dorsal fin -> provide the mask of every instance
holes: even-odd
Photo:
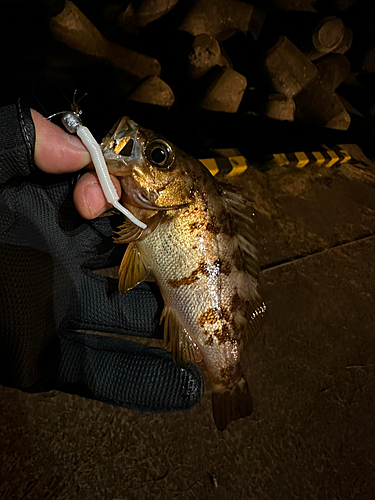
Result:
[[[197,346],[195,345],[190,336],[183,327],[169,307],[165,304],[160,320],[160,324],[164,319],[164,340],[166,348],[171,352],[175,363],[184,368],[189,362],[193,363],[202,361],[202,357]]]
[[[235,231],[236,231],[240,250],[243,256],[247,272],[256,280],[259,274],[259,269],[257,256],[255,232],[253,220],[254,208],[251,202],[247,199],[235,192],[227,189],[225,185],[224,192],[228,209],[232,217]]]
[[[258,292],[258,276],[260,271],[257,256],[257,251],[255,246],[256,240],[254,235],[255,231],[252,217],[254,213],[254,207],[250,201],[237,193],[233,187],[224,186],[223,189],[227,203],[227,207],[232,217],[235,230],[238,238],[239,248],[244,260],[245,270],[249,275],[251,288],[246,309],[246,314],[249,326],[246,332],[242,332],[242,341],[245,344],[254,338],[261,328],[264,315],[266,311],[266,305],[262,300]]]

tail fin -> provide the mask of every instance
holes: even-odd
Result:
[[[231,421],[248,416],[253,412],[253,401],[246,380],[242,379],[238,385],[230,390],[218,391],[212,391],[212,404],[214,420],[218,430],[223,431]]]

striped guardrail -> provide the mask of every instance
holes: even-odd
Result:
[[[262,163],[262,168],[270,168],[273,166],[293,166],[301,169],[307,165],[315,164],[329,168],[336,164],[340,164],[347,163],[352,158],[349,152],[345,150],[321,150],[323,151],[283,153],[273,154],[266,158]],[[199,159],[214,176],[219,175],[228,178],[239,175],[246,171],[250,164],[244,156],[240,155],[236,156],[209,158]]]

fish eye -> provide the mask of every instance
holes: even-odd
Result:
[[[158,167],[166,168],[170,166],[174,160],[174,156],[173,151],[170,145],[164,141],[159,139],[149,143],[146,149],[146,154],[149,161],[154,165]]]

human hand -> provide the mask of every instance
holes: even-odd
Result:
[[[35,110],[31,110],[31,115],[35,125],[36,131],[36,135],[34,159],[37,166],[43,171],[47,173],[54,173],[59,174],[78,171],[89,164],[91,160],[87,150],[80,139],[75,135],[68,134],[61,128],[52,123]],[[92,219],[100,215],[111,208],[111,205],[107,202],[99,182],[97,175],[90,171],[83,174],[78,181],[74,189],[73,198],[74,204],[79,214],[86,219]],[[121,187],[119,182],[116,177],[111,176],[112,181],[119,194],[121,193]]]
[[[192,364],[185,370],[176,367],[169,354],[163,350],[148,347],[124,339],[124,334],[151,337],[157,334],[162,302],[155,286],[143,283],[123,296],[119,295],[111,280],[92,271],[118,264],[122,248],[113,244],[113,228],[109,217],[86,220],[109,208],[102,193],[97,190],[95,174],[89,171],[76,182],[77,172],[89,162],[89,157],[76,140],[35,112],[31,114],[35,123],[36,135],[29,110],[19,106],[0,108],[0,119],[9,121],[8,152],[5,148],[0,137],[0,383],[30,391],[57,389],[121,406],[150,411],[167,411],[188,409],[200,400],[203,384],[198,371]],[[29,158],[35,157],[36,169]]]

